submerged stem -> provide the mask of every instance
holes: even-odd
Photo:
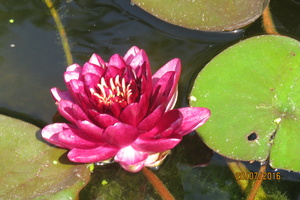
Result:
[[[252,186],[250,193],[248,195],[247,200],[254,200],[259,189],[263,180],[263,179],[262,175],[261,177],[256,179]],[[266,161],[260,168],[259,172],[258,174],[260,175],[266,172]]]
[[[275,27],[273,22],[271,13],[269,8],[269,4],[264,11],[262,16],[263,22],[263,26],[266,32],[266,33],[276,35],[280,35],[277,31]]]
[[[266,198],[266,194],[262,187],[260,187],[263,178],[261,175],[266,169],[266,164],[262,165],[259,172],[257,174],[259,175],[255,177],[255,181],[256,180],[252,186],[251,183],[249,176],[247,177],[249,178],[245,178],[248,176],[239,176],[242,174],[246,175],[247,173],[248,175],[251,173],[250,172],[247,168],[242,162],[232,161],[227,161],[227,164],[234,175],[236,179],[236,181],[240,187],[242,191],[246,192],[250,190],[248,189],[251,188],[251,190],[248,196],[247,200],[253,200],[254,198],[259,199],[264,199]]]
[[[64,27],[56,10],[53,5],[52,1],[50,0],[45,0],[45,2],[47,6],[50,10],[52,16],[56,24],[61,40],[62,45],[66,56],[67,64],[70,65],[73,63],[73,59],[70,51],[70,47],[68,41],[68,40]]]
[[[145,176],[152,185],[162,198],[164,200],[175,200],[175,198],[173,196],[166,187],[160,179],[150,170],[145,167],[142,170]]]

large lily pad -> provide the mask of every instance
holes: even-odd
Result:
[[[211,31],[215,31],[234,30],[249,24],[258,18],[268,4],[270,0],[250,0],[246,1],[242,0],[162,0],[131,0],[133,2],[146,11],[159,18],[170,23],[192,29]]]
[[[199,134],[206,144],[215,151],[223,155],[237,160],[260,161],[265,161],[270,155],[270,165],[275,168],[300,171],[299,149],[300,133],[300,43],[292,38],[280,36],[258,36],[243,41],[227,49],[214,58],[200,73],[195,82],[190,98],[190,102],[192,106],[199,106],[211,108],[212,115],[209,121],[198,130]]]
[[[65,150],[52,147],[40,140],[39,128],[28,123],[2,115],[0,115],[0,149],[1,153],[0,176],[1,189],[0,192],[0,199],[57,199],[61,200],[68,199],[75,199],[80,191],[88,181],[90,176],[90,172],[85,165],[75,165],[68,162],[66,157],[62,155],[67,151]]]

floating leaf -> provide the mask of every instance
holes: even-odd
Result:
[[[170,23],[192,29],[211,31],[215,31],[234,30],[247,25],[256,20],[262,13],[265,8],[268,4],[270,0],[251,0],[247,1],[241,0],[191,0],[185,0],[132,0],[133,2],[146,11],[159,18]]]
[[[206,144],[215,151],[225,156],[239,160],[248,160],[265,161],[270,155],[270,165],[274,168],[280,168],[289,170],[300,171],[299,149],[300,133],[300,46],[299,42],[291,38],[280,36],[258,36],[243,41],[227,49],[214,58],[200,73],[195,82],[190,99],[191,106],[199,106],[211,108],[212,115],[209,121],[197,131]]]
[[[85,165],[72,165],[63,154],[67,151],[65,150],[49,146],[49,145],[40,140],[40,135],[39,128],[31,124],[12,118],[0,114],[0,144],[1,158],[0,171],[1,181],[0,199],[60,199],[73,199],[78,196],[79,192],[89,180],[90,175],[89,170]]]

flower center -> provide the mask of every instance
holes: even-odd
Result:
[[[100,83],[98,83],[96,88],[91,88],[90,91],[93,96],[96,97],[98,105],[102,106],[106,106],[108,107],[114,103],[119,103],[123,107],[124,107],[131,103],[131,97],[133,92],[131,88],[132,84],[126,84],[125,80],[123,77],[120,81],[120,77],[118,74],[116,77],[112,78],[109,79],[109,84],[105,81],[104,77],[101,78]]]

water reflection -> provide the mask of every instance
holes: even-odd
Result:
[[[66,66],[65,58],[53,20],[46,5],[37,0],[28,2],[24,1],[5,1],[0,3],[1,16],[1,31],[0,56],[1,71],[0,88],[2,92],[0,96],[0,107],[28,114],[47,122],[51,123],[51,116],[55,111],[55,106],[49,92],[50,87],[65,88],[62,76]],[[191,80],[191,75],[199,71],[214,54],[224,47],[224,43],[212,41],[207,37],[204,42],[202,35],[200,39],[174,36],[148,25],[120,7],[120,1],[69,1],[56,1],[55,5],[58,9],[67,32],[75,62],[82,64],[95,52],[101,55],[105,60],[115,53],[124,54],[131,46],[136,45],[146,50],[150,58],[154,72],[165,63],[175,57],[182,59],[183,67],[180,89],[183,94],[179,99],[186,104],[187,83]],[[230,41],[235,41],[242,35],[231,37]],[[14,22],[10,23],[11,18]]]

